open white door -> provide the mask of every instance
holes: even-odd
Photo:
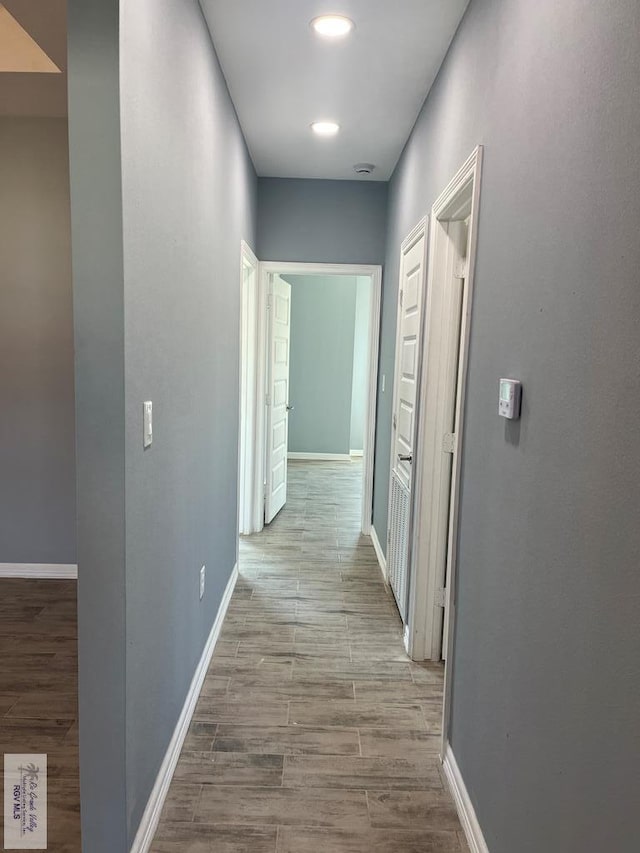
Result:
[[[289,371],[291,286],[278,275],[273,275],[270,280],[270,285],[267,306],[268,330],[267,391],[266,399],[267,441],[265,512],[265,522],[269,524],[286,503],[289,393]]]
[[[416,435],[419,371],[421,345],[423,292],[425,279],[426,221],[422,220],[402,245],[397,323],[391,462],[389,501],[387,564],[389,580],[402,618],[406,623],[407,613],[409,576],[409,551],[413,478],[412,474]]]

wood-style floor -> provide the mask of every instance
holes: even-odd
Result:
[[[76,581],[0,579],[0,753],[47,753],[48,775],[48,850],[54,853],[80,853],[80,818],[77,717],[77,627]]]
[[[181,755],[152,848],[152,853],[459,853],[468,850],[453,804],[444,786],[438,756],[443,674],[441,667],[412,664],[403,651],[400,620],[390,593],[383,583],[370,540],[360,536],[360,465],[347,463],[294,463],[289,466],[288,503],[264,533],[241,540],[240,576]]]

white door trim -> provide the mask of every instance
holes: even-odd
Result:
[[[266,304],[269,276],[273,274],[290,275],[320,275],[369,276],[372,281],[370,301],[368,363],[368,380],[363,459],[362,533],[370,535],[373,509],[373,479],[379,338],[382,276],[382,267],[378,265],[323,264],[268,261],[259,263],[259,307],[260,317],[257,352],[258,362],[258,382],[256,447],[262,460],[262,485],[264,481],[266,435],[265,400],[267,368],[266,357]],[[257,530],[262,530],[264,513],[264,484],[260,495],[256,500],[254,515]],[[261,520],[257,527],[258,516]]]
[[[437,606],[438,588],[443,586],[448,547],[452,546],[451,575],[444,602],[449,615],[449,629],[453,628],[455,575],[455,549],[459,488],[458,448],[462,446],[463,414],[473,287],[482,150],[479,146],[466,161],[434,203],[431,213],[427,295],[425,321],[425,368],[421,379],[420,410],[425,415],[420,420],[418,443],[419,470],[414,511],[416,520],[413,542],[412,583],[409,608],[409,653],[413,659],[440,660],[442,648],[442,611]],[[455,432],[456,439],[450,476],[448,481],[448,462],[443,451],[444,391],[448,361],[447,341],[442,338],[443,313],[447,292],[441,285],[442,271],[451,262],[449,241],[441,223],[455,219],[463,198],[470,208],[464,302],[460,335],[459,362]]]
[[[248,244],[242,239],[241,244],[241,280],[240,341],[240,399],[238,471],[238,503],[239,507],[238,522],[240,534],[249,534],[257,530],[254,509],[257,494],[262,491],[260,460],[257,459],[256,444],[257,412],[256,408],[257,392],[257,350],[259,311],[259,303],[258,260]]]
[[[418,445],[419,473],[414,511],[416,520],[413,542],[412,583],[409,610],[409,653],[413,659],[440,659],[442,646],[442,616],[438,625],[434,616],[437,606],[438,582],[443,583],[448,559],[449,573],[444,599],[447,621],[448,661],[452,659],[455,615],[456,555],[460,469],[459,454],[463,439],[465,395],[477,238],[482,158],[482,147],[478,146],[439,196],[432,208],[430,228],[428,279],[425,324],[425,366],[422,377],[420,411],[425,414],[420,420]],[[442,268],[451,260],[447,235],[442,223],[462,218],[462,210],[468,209],[469,221],[463,309],[461,322],[456,391],[455,438],[450,480],[445,484],[448,462],[444,457],[442,428],[445,399],[443,387],[450,365],[450,353],[439,331],[442,325],[445,289],[441,285]],[[451,666],[445,666],[445,683],[443,717],[443,755],[448,741],[451,698]]]
[[[469,353],[469,345],[477,247],[483,155],[483,146],[479,145],[475,150],[434,205],[434,215],[440,216],[446,211],[449,200],[454,201],[464,187],[465,180],[472,180],[472,195],[468,237],[467,257],[468,261],[467,269],[466,302],[462,320],[460,347],[460,365],[457,398],[455,431],[458,437],[457,444],[461,449],[464,432],[464,416]],[[445,624],[447,635],[448,661],[452,661],[453,656],[455,629],[455,613],[457,570],[457,546],[459,515],[460,477],[461,473],[460,454],[456,452],[453,459],[451,478],[452,497],[449,524],[449,543],[450,575],[446,592],[445,604],[447,616]],[[442,735],[442,753],[444,757],[450,734],[452,693],[452,666],[445,664],[445,674]]]

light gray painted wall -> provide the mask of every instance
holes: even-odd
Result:
[[[98,853],[123,853],[127,849],[125,758],[125,661],[126,639],[125,604],[124,379],[124,314],[119,95],[118,0],[68,0],[69,151],[70,155],[76,400],[78,607],[80,782],[83,850]]]
[[[392,373],[398,260],[401,242],[478,143],[486,145],[462,465],[456,645],[453,663],[453,749],[492,853],[631,853],[637,849],[638,774],[640,551],[640,459],[634,428],[639,418],[640,264],[640,110],[638,106],[640,7],[635,0],[585,4],[576,0],[473,0],[391,183],[381,360],[388,381]],[[375,525],[380,541],[385,542],[391,386],[379,401]],[[523,379],[524,408],[521,422],[509,426],[496,415],[497,379],[504,374]]]
[[[127,784],[131,832],[137,825],[236,560],[239,398],[240,239],[255,245],[255,173],[197,0],[139,0],[122,8],[122,124],[123,156],[126,385],[125,389],[127,529]],[[150,452],[142,452],[141,407],[143,399],[154,400],[154,442]],[[207,566],[206,595],[201,603],[198,596],[199,569]],[[172,53],[181,57],[179,65],[166,61]],[[148,39],[149,21],[155,21],[153,40]]]
[[[348,454],[350,449],[352,383],[353,370],[357,283],[356,276],[298,276],[288,275],[282,277],[291,283],[290,396],[290,401],[296,406],[289,416],[289,452]]]
[[[293,261],[315,263],[345,263],[382,264],[384,259],[388,184],[379,182],[337,181],[296,179],[260,178],[258,184],[258,221],[257,254],[262,261]]]
[[[355,327],[353,361],[350,440],[350,450],[363,450],[366,413],[366,403],[368,376],[368,357],[370,306],[372,283],[370,277],[357,277],[356,286]]]
[[[0,123],[0,430],[0,563],[76,563],[73,329],[67,124],[65,119],[1,118]]]
[[[79,451],[81,659],[80,672],[83,846],[94,853],[124,853],[130,846],[236,560],[240,238],[255,246],[255,175],[197,0],[150,0],[120,4],[120,34],[117,0],[72,1],[71,6],[71,105],[75,286],[81,310],[77,318]],[[141,411],[146,398],[154,402],[154,443],[143,453]],[[198,599],[198,571],[207,564],[206,595]],[[104,519],[98,502],[100,478],[105,478]],[[180,56],[180,63],[167,62],[167,56]]]

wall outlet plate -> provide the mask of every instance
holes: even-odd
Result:
[[[206,567],[203,565],[200,570],[199,577],[199,597],[201,601],[205,591]]]

